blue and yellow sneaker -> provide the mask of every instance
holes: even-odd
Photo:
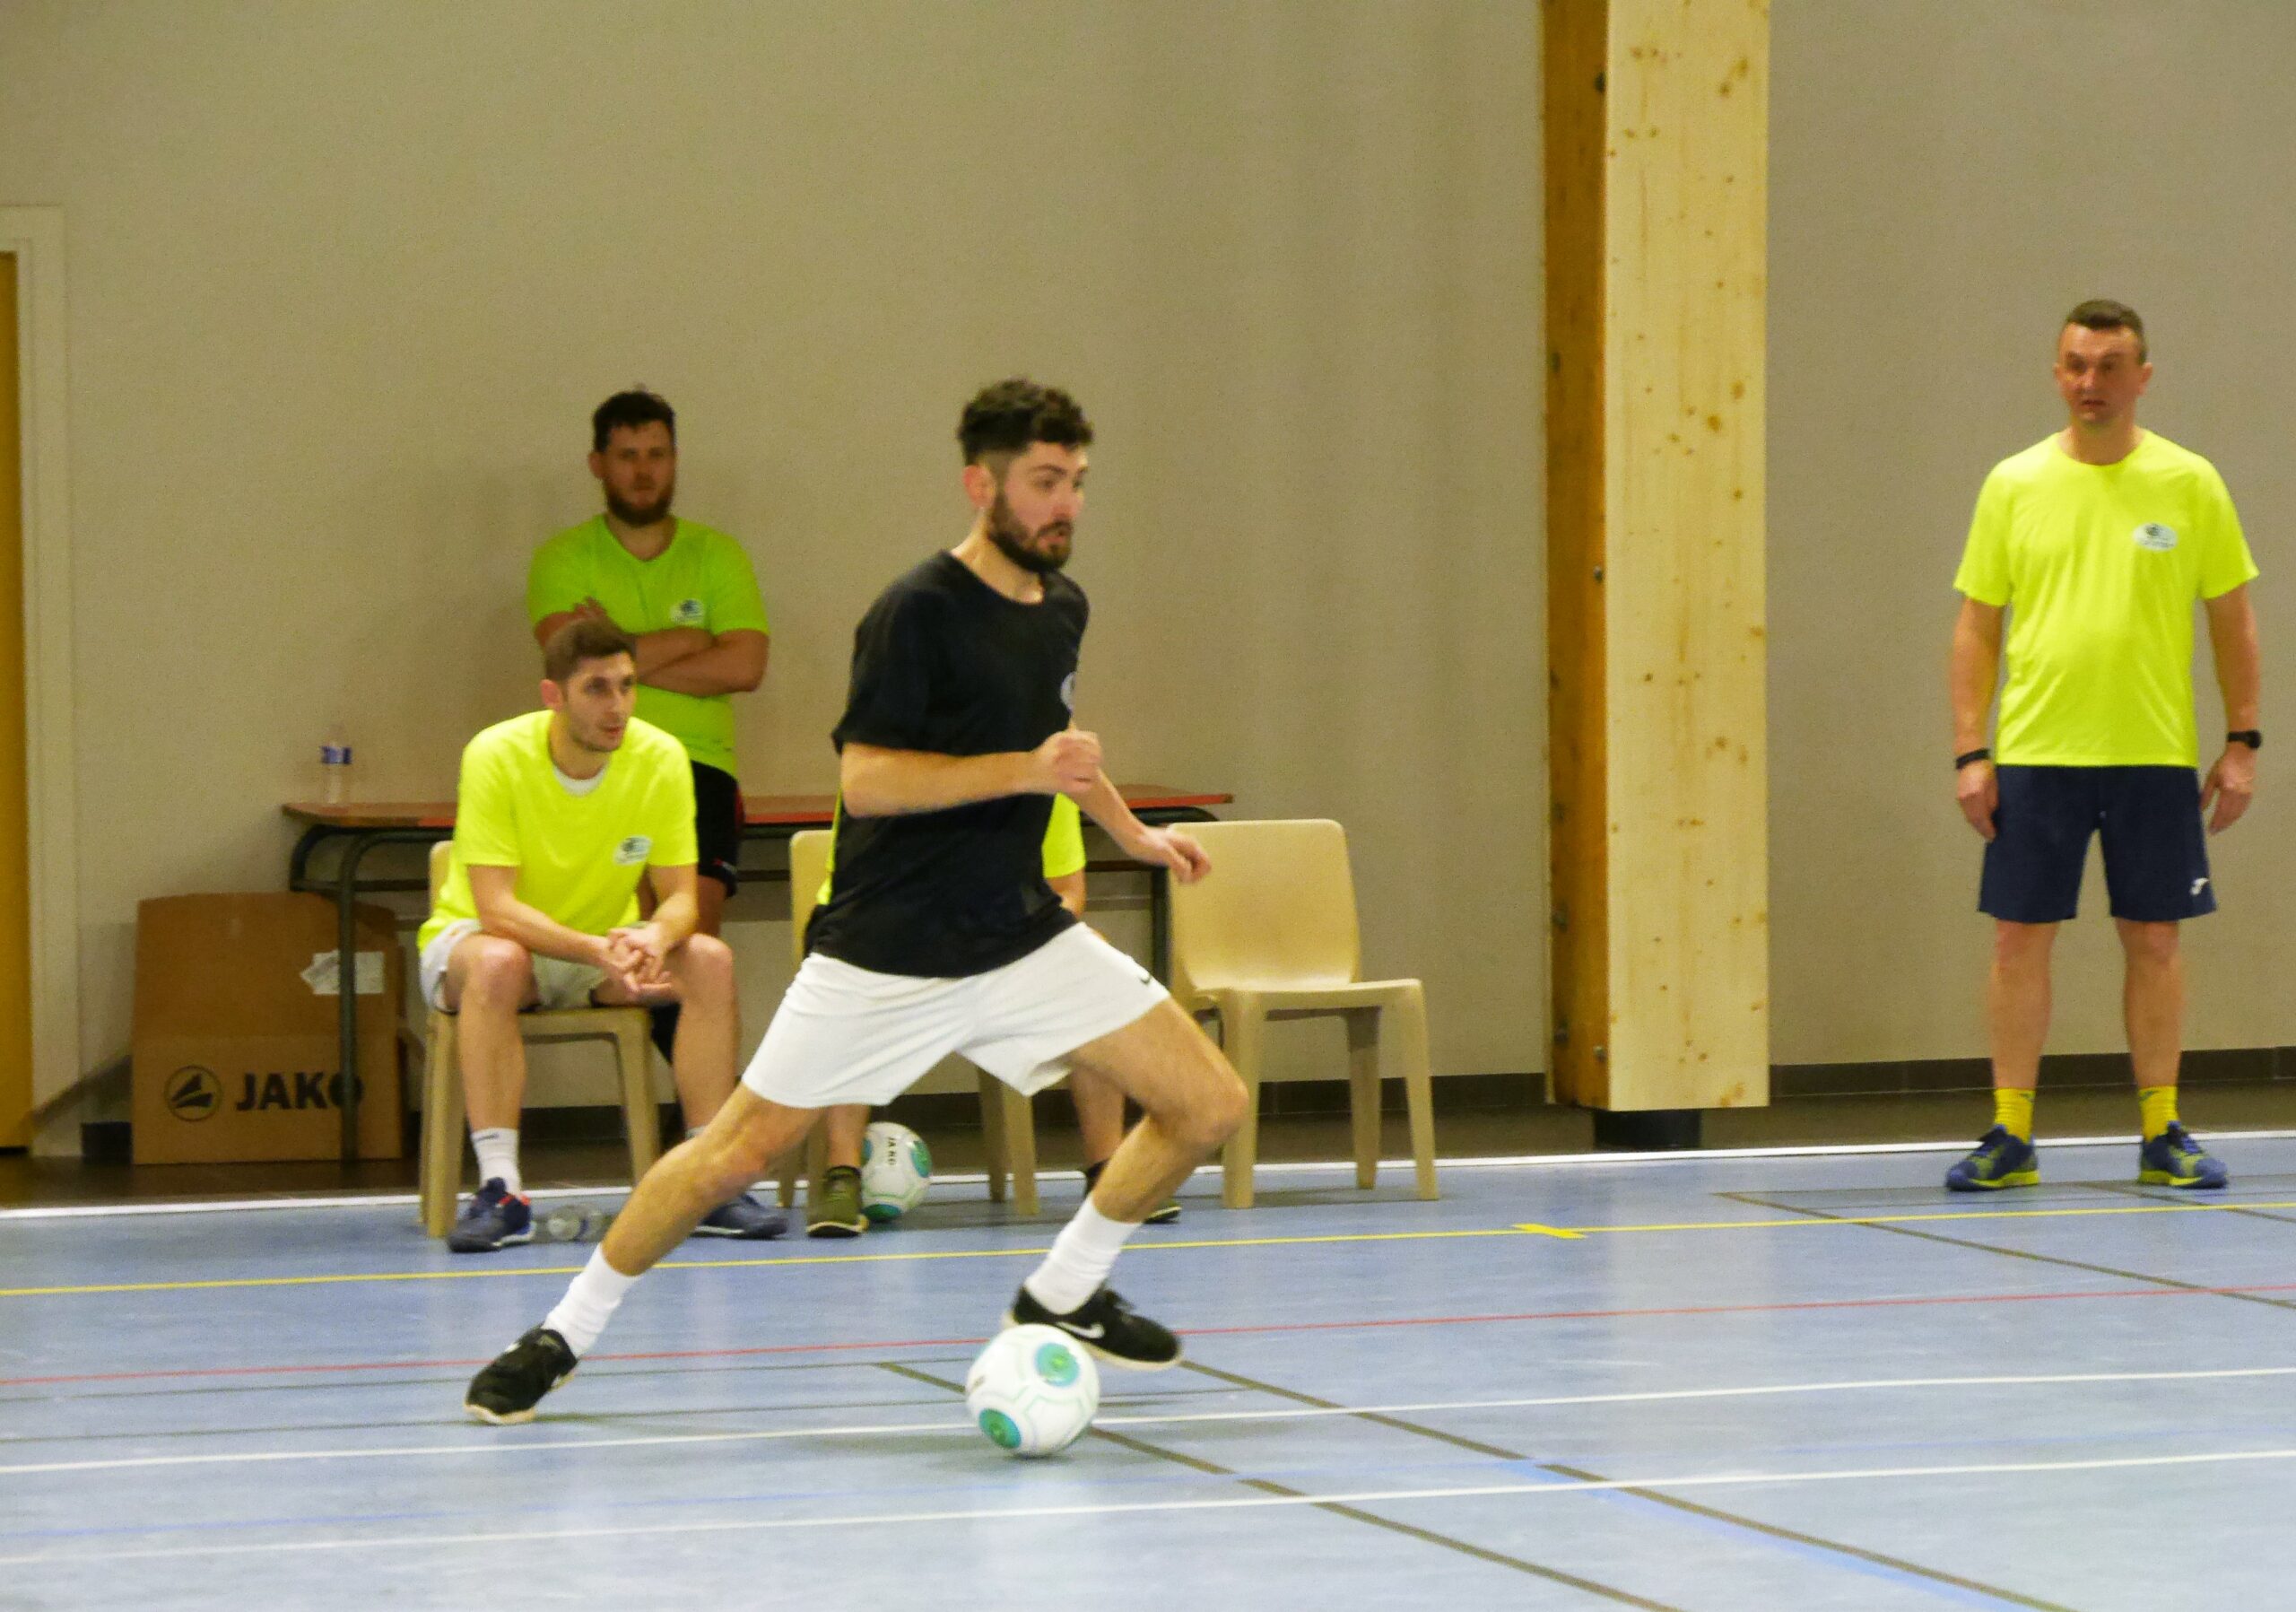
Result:
[[[2222,1189],[2229,1184],[2229,1173],[2222,1163],[2205,1153],[2180,1123],[2170,1123],[2161,1135],[2144,1144],[2140,1155],[2139,1182],[2196,1189]]]
[[[2018,1137],[1998,1124],[1981,1135],[1977,1148],[1950,1169],[1944,1181],[1948,1189],[1958,1191],[1983,1191],[2038,1185],[2039,1179],[2037,1164],[2037,1151],[2031,1142]]]

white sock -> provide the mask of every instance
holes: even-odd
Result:
[[[546,1317],[544,1324],[561,1334],[578,1358],[587,1354],[607,1325],[615,1309],[639,1277],[622,1274],[607,1262],[602,1248],[595,1250],[556,1307]]]
[[[1023,1282],[1028,1291],[1053,1314],[1066,1314],[1084,1303],[1104,1284],[1122,1247],[1139,1225],[1113,1220],[1098,1211],[1089,1198],[1058,1235],[1043,1264]]]
[[[514,1128],[493,1128],[471,1131],[472,1140],[478,1162],[478,1174],[482,1186],[487,1180],[500,1179],[510,1194],[517,1196],[523,1189],[518,1161],[518,1130]]]

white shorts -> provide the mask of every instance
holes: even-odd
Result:
[[[594,966],[536,954],[529,955],[540,1008],[555,1009],[591,1006],[591,992],[605,980],[604,972]],[[466,919],[451,922],[424,947],[419,963],[423,1000],[433,1010],[443,1011],[441,998],[449,960],[457,944],[483,929],[477,920]]]
[[[898,1096],[947,1055],[959,1053],[1023,1094],[1032,1094],[1065,1077],[1073,1050],[1138,1020],[1169,997],[1166,989],[1146,970],[1081,923],[1021,959],[983,974],[952,980],[881,974],[816,953],[805,958],[742,1079],[750,1091],[784,1106],[810,1109],[852,1103],[880,1105]]]

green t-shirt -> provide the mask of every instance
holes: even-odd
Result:
[[[700,628],[715,635],[735,631],[770,632],[767,617],[748,555],[735,539],[710,527],[679,518],[670,544],[651,561],[638,561],[616,538],[601,515],[555,536],[535,553],[528,572],[527,606],[531,623],[578,606],[586,597],[596,598],[618,626],[633,636],[674,628]],[[738,776],[730,695],[700,696],[640,684],[635,714],[679,738],[695,762]]]
[[[2088,466],[2063,452],[2054,436],[1999,463],[1985,480],[1953,588],[1972,600],[2011,609],[1996,756],[2004,764],[2076,766],[2197,765],[2192,675],[2194,603],[2228,593],[2258,575],[2224,482],[2205,458],[2148,432],[2128,457],[2110,466]]]
[[[547,737],[552,713],[540,710],[490,727],[469,742],[463,753],[451,864],[433,911],[419,934],[423,947],[450,923],[478,917],[468,878],[469,866],[517,867],[517,898],[570,928],[597,936],[637,919],[636,885],[647,867],[691,867],[698,862],[692,772],[678,740],[643,720],[632,720],[596,784],[579,793],[569,787],[552,761]]]

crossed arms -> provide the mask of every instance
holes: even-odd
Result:
[[[706,696],[753,691],[760,685],[767,667],[770,641],[766,632],[742,629],[714,635],[703,628],[673,628],[634,635],[638,680],[644,684],[688,694]],[[577,608],[548,614],[534,626],[537,643],[544,643],[564,624],[581,618],[612,619],[595,598],[587,598]]]

